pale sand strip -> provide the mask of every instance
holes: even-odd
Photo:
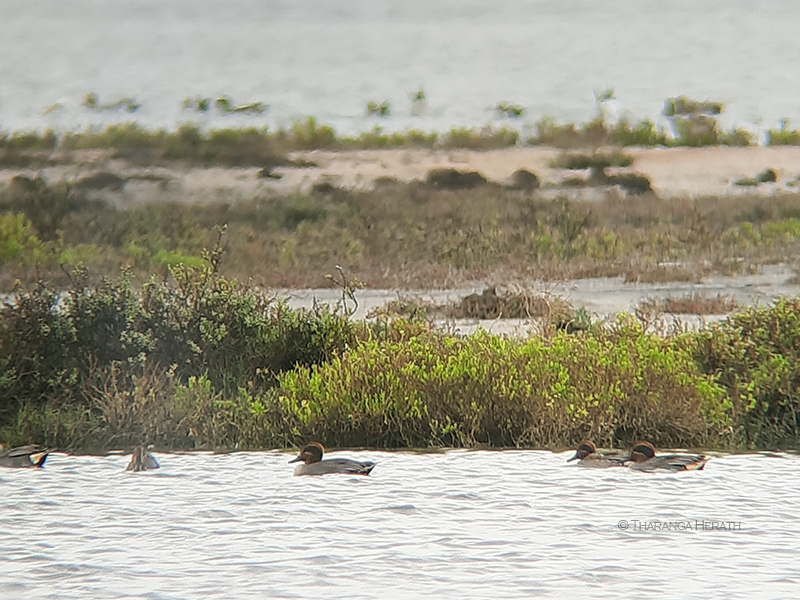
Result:
[[[478,171],[492,181],[504,184],[517,169],[523,168],[536,173],[544,183],[557,184],[572,173],[550,167],[551,161],[563,151],[540,147],[514,148],[489,151],[376,150],[364,151],[332,152],[319,151],[298,153],[298,157],[316,162],[320,168],[308,170],[283,169],[285,177],[280,186],[296,186],[309,181],[312,175],[328,177],[345,187],[369,186],[378,177],[393,177],[403,181],[423,180],[430,169],[446,167]],[[800,177],[800,147],[766,147],[734,148],[716,147],[712,148],[631,148],[624,151],[634,157],[633,170],[649,177],[656,191],[666,196],[692,194],[696,195],[736,193],[742,191],[732,182],[745,177],[752,177],[767,168],[777,169],[780,177],[779,183],[765,188],[772,190]]]
[[[537,174],[545,186],[557,186],[567,177],[575,177],[579,173],[550,168],[551,162],[563,151],[544,147],[515,147],[489,151],[412,149],[296,152],[291,157],[315,162],[317,166],[312,168],[281,167],[275,170],[282,179],[260,179],[257,175],[259,168],[185,167],[174,164],[143,168],[109,158],[109,154],[92,151],[77,153],[75,163],[37,170],[15,169],[0,170],[0,187],[4,187],[14,175],[21,173],[32,177],[40,172],[50,183],[62,180],[74,181],[93,172],[109,171],[128,177],[148,172],[169,178],[169,185],[160,186],[135,180],[129,181],[120,197],[114,199],[123,205],[147,201],[181,201],[186,202],[233,201],[253,198],[268,190],[286,193],[309,189],[315,182],[326,181],[347,188],[372,188],[377,179],[387,177],[405,182],[424,180],[430,169],[447,168],[478,171],[490,180],[502,184],[518,169],[526,169]],[[800,187],[790,183],[800,183],[800,147],[763,147],[735,148],[716,147],[712,148],[631,148],[623,150],[635,158],[632,170],[649,177],[656,192],[663,197],[752,193],[753,189],[732,185],[735,180],[754,177],[766,168],[774,168],[780,176],[778,183],[759,185],[757,193],[770,194],[780,190],[800,191]]]

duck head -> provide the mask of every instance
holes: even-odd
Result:
[[[303,462],[307,465],[321,461],[324,453],[324,448],[321,443],[311,442],[303,447],[299,455],[288,463]]]
[[[136,446],[132,454],[131,461],[128,468],[131,470],[138,471],[143,470],[143,466],[144,460],[145,450],[143,446]]]
[[[596,452],[596,447],[592,441],[588,441],[588,440],[581,443],[578,447],[574,456],[567,460],[567,463],[578,459],[582,460],[591,454]]]
[[[654,446],[648,442],[640,442],[633,446],[630,456],[630,460],[637,463],[644,462],[655,457],[656,453]]]

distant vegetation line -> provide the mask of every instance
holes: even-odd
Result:
[[[0,135],[0,163],[9,161],[12,153],[106,148],[115,150],[120,156],[151,160],[185,160],[216,164],[257,164],[267,157],[274,157],[293,151],[323,149],[332,150],[401,148],[420,148],[441,149],[460,148],[487,150],[518,145],[545,145],[563,148],[580,148],[606,146],[660,146],[671,147],[750,146],[757,142],[753,133],[740,127],[725,132],[719,124],[718,116],[722,109],[720,103],[698,103],[686,98],[677,98],[668,103],[664,114],[671,124],[670,130],[659,128],[651,119],[638,120],[625,116],[613,123],[608,123],[601,111],[595,119],[583,124],[569,123],[561,124],[551,117],[543,117],[530,124],[517,123],[474,128],[460,127],[441,132],[412,129],[402,132],[389,133],[380,125],[355,136],[340,135],[334,128],[311,117],[275,131],[264,128],[219,129],[207,131],[192,123],[186,123],[171,131],[163,129],[149,130],[133,122],[109,126],[102,132],[91,128],[82,132],[5,132]],[[782,121],[781,127],[766,131],[766,144],[771,145],[800,145],[800,131],[792,129],[788,121]],[[515,115],[510,121],[518,121],[520,108],[501,103],[503,112]]]

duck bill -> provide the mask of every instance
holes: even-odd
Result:
[[[577,452],[573,457],[569,458],[566,462],[570,462],[579,459],[579,456]]]
[[[300,455],[295,458],[287,462],[290,463],[288,464],[299,462],[303,460],[302,457],[302,455]]]

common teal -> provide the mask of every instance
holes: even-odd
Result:
[[[0,466],[5,467],[17,468],[36,467],[43,467],[49,452],[41,449],[38,445],[30,445],[13,448],[6,450],[4,446],[0,444]]]
[[[132,471],[136,472],[157,469],[161,467],[153,455],[148,452],[143,446],[137,446],[134,450],[131,460],[126,469],[126,471]]]
[[[598,451],[594,443],[588,440],[581,443],[578,447],[574,456],[566,461],[580,460],[579,466],[595,468],[603,468],[621,466],[625,466],[625,463],[630,457],[617,451]]]
[[[708,458],[704,455],[673,454],[656,456],[656,451],[652,444],[645,442],[638,442],[632,449],[628,466],[632,469],[644,471],[658,471],[662,470],[675,472],[678,471],[703,470]]]
[[[341,458],[326,459],[322,460],[324,448],[320,443],[312,442],[302,448],[299,455],[289,463],[301,462],[305,463],[295,467],[294,476],[307,475],[321,475],[333,473],[339,473],[363,475],[369,475],[376,464],[368,460],[364,462]]]

